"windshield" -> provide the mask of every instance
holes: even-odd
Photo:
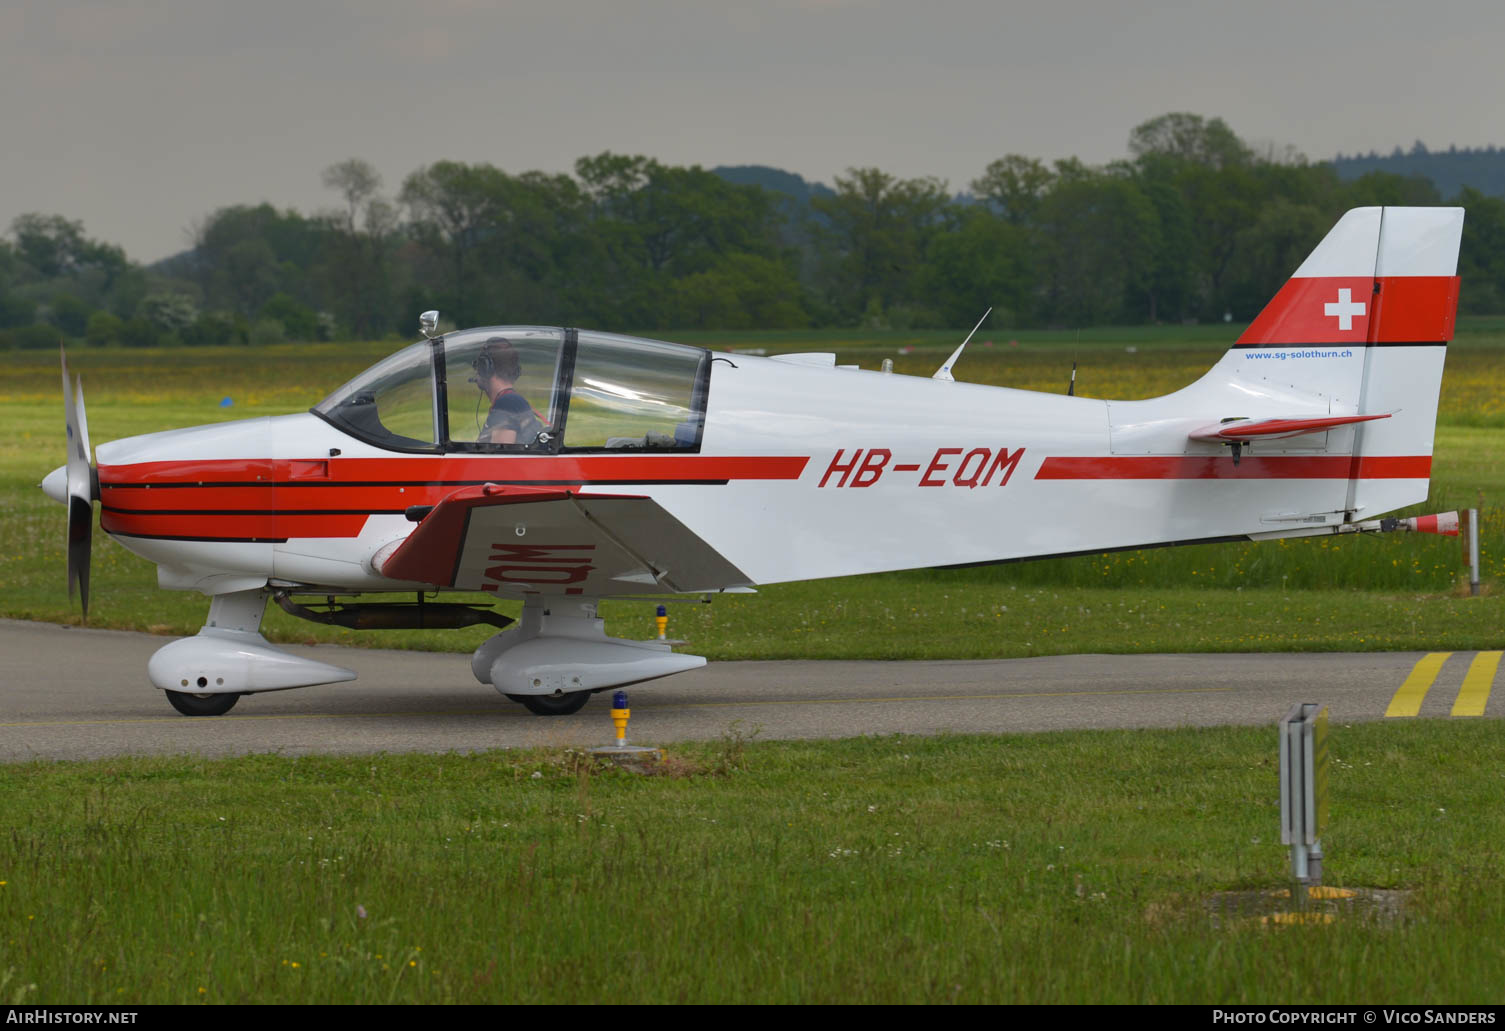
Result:
[[[312,410],[339,428],[380,447],[401,451],[552,453],[612,450],[698,451],[702,432],[710,354],[701,348],[603,333],[536,327],[490,327],[458,332],[408,346],[349,381]]]
[[[362,373],[338,389],[312,410],[340,428],[377,445],[398,450],[433,449],[439,439],[435,418],[435,385],[430,355],[432,346],[426,341],[407,347]]]

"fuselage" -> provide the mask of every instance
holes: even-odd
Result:
[[[1238,461],[1220,444],[1187,439],[1190,429],[1253,409],[1265,413],[1357,409],[1367,352],[1363,348],[1322,360],[1324,391],[1306,389],[1292,373],[1318,359],[1254,360],[1234,350],[1192,388],[1151,401],[1111,402],[838,367],[817,356],[794,361],[740,355],[707,357],[696,394],[698,438],[665,451],[607,446],[547,453],[383,447],[312,411],[133,437],[98,447],[101,525],[127,548],[159,564],[162,586],[221,593],[267,583],[351,591],[410,590],[419,585],[381,575],[381,559],[414,530],[413,517],[462,488],[493,482],[650,497],[756,584],[1240,536],[1274,536],[1317,531],[1352,516],[1354,481],[1384,490],[1385,509],[1424,499],[1430,467],[1431,413],[1416,413],[1427,438],[1357,462],[1353,426],[1259,445]],[[1440,376],[1440,348],[1394,349],[1383,360]],[[641,593],[643,586],[624,583],[598,593]],[[569,382],[552,404],[568,408]],[[475,391],[451,375],[448,389]]]

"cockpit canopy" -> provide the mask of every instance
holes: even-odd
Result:
[[[407,451],[546,453],[617,450],[698,452],[704,420],[710,353],[700,348],[598,332],[538,327],[489,327],[456,332],[416,343],[388,357],[335,391],[312,410],[343,431],[385,449]]]

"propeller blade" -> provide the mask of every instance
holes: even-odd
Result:
[[[86,494],[92,502],[95,491],[93,484],[93,460],[84,399],[81,374],[76,377],[76,388],[74,393],[75,415],[79,437],[80,450],[84,465],[89,472],[84,485]]]
[[[65,352],[61,352],[67,440],[67,490],[69,508],[67,530],[67,576],[70,600],[74,597],[76,584],[81,601],[84,620],[87,621],[89,572],[92,543],[94,486],[95,476],[84,404],[81,376],[70,384]]]
[[[87,622],[89,591],[89,568],[91,555],[93,514],[92,504],[77,497],[69,497],[67,553],[69,596],[71,602],[77,584],[81,600],[83,619]]]

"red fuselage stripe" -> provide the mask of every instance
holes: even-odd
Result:
[[[100,467],[101,525],[107,532],[154,537],[250,540],[283,540],[295,537],[357,537],[372,513],[399,513],[414,505],[434,505],[468,485],[491,482],[551,484],[574,488],[598,482],[712,484],[738,480],[797,480],[808,462],[808,457],[603,455],[557,456],[458,456],[399,458],[261,459],[154,462]]]
[[[1036,475],[1036,480],[1104,480],[1231,479],[1349,479],[1353,460],[1348,456],[1244,456],[1236,466],[1231,456],[1096,456],[1092,457],[1047,457]],[[1430,476],[1431,456],[1360,457],[1354,479],[1423,479]]]
[[[160,514],[112,511],[107,509],[101,512],[101,527],[107,532],[133,536],[228,540],[283,540],[293,537],[357,537],[370,513],[330,514],[301,514],[290,516],[271,512],[248,514],[230,514],[214,512],[176,514]]]
[[[174,461],[100,467],[101,482],[117,486],[213,485],[274,483],[284,485],[324,483],[381,484],[468,484],[494,482],[584,483],[606,481],[621,483],[674,481],[709,482],[743,479],[780,480],[798,479],[809,457],[612,455],[586,454],[550,456],[417,456],[410,458],[342,458],[269,461],[265,459]]]

